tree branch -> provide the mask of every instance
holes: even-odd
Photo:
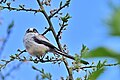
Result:
[[[37,0],[38,3],[40,7],[41,11],[47,20],[49,25],[49,29],[48,27],[47,31],[45,31],[47,34],[48,31],[52,31],[53,34],[57,43],[60,50],[62,50],[62,49],[61,45],[59,41],[56,37],[57,37],[56,33],[53,27],[53,25],[49,17],[44,9],[43,5],[41,4],[40,0]]]
[[[8,64],[16,59],[20,59],[20,55],[25,52],[27,51],[25,50],[21,51],[21,50],[18,49],[18,50],[20,53],[14,55],[16,56],[11,55],[10,58],[12,59],[8,60],[1,60],[1,61],[6,63],[4,64],[0,64],[0,71],[3,67],[4,69],[7,65]]]
[[[114,66],[119,65],[119,63],[115,63],[113,64],[107,64],[103,66]],[[86,67],[82,67],[79,69],[91,68],[98,67],[96,66],[84,66]],[[73,70],[75,70],[74,68]]]
[[[60,27],[60,31],[59,29],[57,36],[57,39],[59,39],[60,35],[61,34],[63,29],[64,29],[65,25],[64,27],[64,21]]]
[[[37,0],[38,3],[40,8],[42,11],[41,11],[46,18],[48,22],[49,26],[48,30],[45,31],[46,34],[48,31],[52,31],[53,35],[54,36],[58,46],[61,51],[63,51],[59,40],[57,37],[56,33],[54,29],[51,21],[49,16],[47,15],[46,11],[45,11],[43,6],[40,1],[41,0]],[[70,74],[70,70],[68,66],[69,66],[66,59],[65,60],[65,57],[63,61],[67,69],[69,76],[69,78],[73,79],[73,77],[71,73]],[[61,10],[61,9],[60,8],[60,10]],[[53,16],[54,16],[54,15],[53,14]]]
[[[18,8],[7,6],[0,6],[1,9],[7,9],[11,11],[11,10],[18,11],[24,11],[28,12],[26,11],[37,13],[37,12],[41,12],[41,10],[39,9],[37,10],[29,8]]]

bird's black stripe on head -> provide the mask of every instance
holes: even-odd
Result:
[[[56,47],[49,43],[45,41],[37,39],[35,36],[33,38],[36,43],[40,44],[44,44],[44,45],[49,47],[53,49],[56,48]]]

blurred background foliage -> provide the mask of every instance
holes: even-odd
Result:
[[[108,37],[109,36],[113,38],[117,36],[119,39],[120,37],[120,6],[117,6],[115,5],[111,2],[109,2],[109,5],[112,11],[112,12],[109,16],[109,18],[106,18],[105,23],[106,21],[105,25],[106,24],[109,31]],[[91,49],[89,53],[84,55],[85,58],[90,58],[105,57],[112,58],[118,61],[119,65],[120,63],[120,53],[114,50],[110,49],[106,47],[100,47],[96,48],[92,50]]]
[[[108,36],[113,38],[117,37],[117,39],[120,38],[120,7],[119,5],[115,5],[112,1],[113,0],[110,0],[108,4],[112,11],[111,10],[111,14],[108,15],[109,17],[105,19],[105,24],[107,27],[109,32],[107,33],[109,33]],[[97,47],[89,52],[83,55],[85,56],[82,57],[87,58],[102,58],[106,59],[105,58],[107,59],[105,60],[114,59],[115,61],[117,63],[111,66],[120,65],[120,52],[114,50],[114,49],[103,46],[99,46],[101,47]],[[99,69],[94,71],[93,69],[93,71],[90,75],[90,77],[88,77],[88,80],[96,80],[98,76],[99,77],[104,71],[105,70],[107,69],[103,68],[100,67]],[[103,63],[105,62],[101,63],[100,64],[100,65],[104,63],[105,65],[106,63],[107,62]],[[99,61],[98,64],[99,66]]]

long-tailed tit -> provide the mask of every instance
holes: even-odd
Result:
[[[48,39],[42,35],[38,33],[38,31],[34,28],[29,28],[26,32],[24,37],[23,42],[27,52],[34,56],[42,56],[46,54],[48,52],[58,53],[59,54],[74,60],[76,59],[74,57],[69,55],[64,52],[61,52],[60,50],[50,43]],[[87,61],[86,64],[88,64]]]

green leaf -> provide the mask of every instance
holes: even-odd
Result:
[[[96,67],[97,71],[98,70],[104,67],[104,66],[107,61],[107,60],[102,61],[104,62],[99,61]]]
[[[103,73],[105,69],[103,68],[98,70],[97,70],[94,72],[93,72],[89,75],[87,80],[97,80],[97,79],[101,74],[102,73]]]
[[[0,6],[0,10],[3,10],[3,8],[4,7]]]
[[[90,63],[86,62],[88,61],[82,60],[80,55],[76,54],[75,56],[75,60],[78,65],[80,63],[81,65],[81,63],[86,65]]]
[[[68,12],[64,17],[61,17],[61,20],[64,22],[68,22],[68,21],[71,17]]]
[[[89,52],[86,56],[83,57],[86,58],[90,58],[103,57],[107,57],[115,59],[120,63],[120,54],[110,49],[102,47],[101,47],[94,49]]]
[[[42,79],[46,79],[51,80],[52,75],[50,73],[46,73],[41,75],[42,77]]]
[[[80,60],[81,63],[87,65],[90,63],[84,60]]]
[[[89,48],[83,44],[82,46],[81,53],[81,57],[84,57],[88,52]]]
[[[36,67],[32,66],[32,69],[37,70],[38,70]]]
[[[102,62],[100,61],[98,62],[96,67],[94,68],[93,69],[91,73],[89,70],[89,76],[87,77],[88,79],[86,80],[95,80],[103,73],[105,69],[104,68],[106,61],[106,60]]]
[[[51,77],[52,79],[52,75],[50,73],[46,73],[43,68],[40,70],[37,68],[33,66],[32,67],[33,69],[39,72],[40,72],[40,73],[42,80],[45,79],[52,80]]]
[[[81,78],[77,78],[74,80],[83,80]]]
[[[63,6],[62,5],[62,2],[61,0],[59,7]]]

